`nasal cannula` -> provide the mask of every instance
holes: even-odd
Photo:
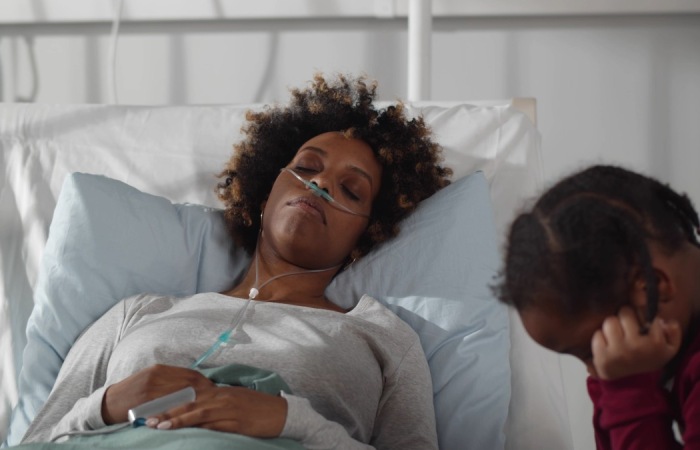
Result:
[[[287,172],[291,174],[305,185],[309,189],[312,191],[315,196],[323,198],[335,207],[341,209],[346,212],[356,215],[364,217],[370,217],[369,215],[361,213],[356,212],[341,203],[336,201],[327,191],[319,187],[315,182],[311,182],[306,180],[299,175],[293,170],[289,168],[282,168],[280,172]]]

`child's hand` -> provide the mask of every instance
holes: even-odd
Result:
[[[639,322],[633,310],[625,305],[616,316],[611,316],[605,319],[601,328],[593,336],[592,341],[593,367],[589,367],[589,371],[595,377],[606,380],[611,380],[635,374],[658,370],[665,366],[677,353],[681,345],[682,339],[680,326],[676,321],[666,322],[659,318],[655,318],[646,335],[641,334]]]

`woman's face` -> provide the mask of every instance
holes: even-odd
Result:
[[[373,202],[380,189],[382,168],[369,145],[363,141],[345,137],[341,132],[329,132],[316,136],[303,144],[287,167],[306,180],[315,183],[330,194],[336,202],[346,207],[339,207],[316,195],[292,174],[285,171],[280,172],[273,186],[264,209],[263,224],[263,241],[281,258],[295,265],[308,269],[320,269],[342,264],[353,249],[367,226]],[[348,209],[358,214],[349,213]]]

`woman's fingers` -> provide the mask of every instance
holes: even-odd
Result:
[[[154,399],[171,393],[189,386],[193,387],[198,395],[213,385],[211,381],[196,371],[180,367],[163,365],[158,364],[144,369],[108,387],[103,397],[102,408],[102,416],[106,424],[122,422],[127,421],[127,411],[132,408]]]
[[[237,422],[233,420],[234,413],[225,409],[226,405],[219,404],[219,402],[208,402],[204,404],[201,402],[193,402],[185,408],[179,408],[164,415],[162,420],[155,427],[159,429],[175,429],[189,427],[206,427],[207,425],[223,421],[228,421],[232,424]],[[238,432],[237,427],[226,430],[232,432]]]
[[[240,387],[218,387],[214,386],[194,402],[174,408],[164,413],[148,419],[147,426],[164,430],[188,427],[198,427],[259,437],[267,438],[279,436],[286,422],[287,404],[284,398],[255,391]]]

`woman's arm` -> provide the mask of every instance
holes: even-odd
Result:
[[[383,393],[373,433],[372,444],[379,449],[391,449],[400,448],[406,450],[425,450],[438,448],[431,375],[424,353],[416,335],[415,343],[407,352],[395,373],[389,375],[385,381]]]
[[[158,364],[145,368],[118,382],[106,386],[108,365],[120,363],[112,360],[114,349],[128,326],[129,317],[139,308],[133,304],[147,296],[135,296],[118,303],[85,331],[72,347],[63,364],[48,400],[30,427],[24,439],[25,442],[41,442],[51,440],[67,432],[94,430],[116,423],[126,422],[128,409],[153,399],[189,386],[194,387],[198,395],[215,385],[199,372],[183,368]]]
[[[345,428],[338,423],[327,419],[315,410],[307,399],[293,395],[282,394],[282,397],[253,391],[239,387],[224,387],[214,389],[191,404],[176,408],[158,416],[148,425],[166,429],[176,429],[186,427],[199,427],[263,438],[278,436],[296,440],[308,449],[334,449],[349,450],[390,449],[394,448],[424,450],[437,449],[437,445],[430,373],[417,337],[414,344],[407,352],[395,371],[384,376],[383,391],[375,418],[371,440],[368,444],[355,440]],[[356,387],[358,395],[362,395],[363,385],[362,380],[358,380]]]
[[[327,419],[315,411],[307,399],[287,394],[276,396],[242,387],[214,387],[191,404],[178,407],[157,416],[147,422],[148,426],[165,430],[189,427],[196,427],[262,438],[282,437],[299,441],[307,450],[369,450],[375,448],[353,439],[341,425]]]
[[[376,447],[362,443],[352,438],[344,427],[337,423],[326,419],[315,411],[308,400],[300,397],[283,394],[288,403],[288,412],[285,425],[280,437],[290,438],[299,441],[308,450],[328,450],[332,449],[345,450],[370,450]]]
[[[29,427],[22,442],[47,442],[55,435],[74,430],[84,430],[98,428],[104,426],[101,415],[101,406],[108,363],[113,349],[118,339],[125,316],[126,304],[123,300],[114,306],[83,333],[75,342],[62,365],[56,381],[46,402]]]
[[[386,376],[383,391],[374,425],[373,433],[370,445],[364,444],[352,439],[345,429],[338,424],[327,420],[313,410],[309,402],[305,399],[285,395],[288,401],[288,416],[282,436],[297,439],[306,449],[339,449],[343,450],[368,449],[438,450],[432,390],[432,383],[428,366],[422,349],[416,336],[416,341],[406,354],[395,372]],[[362,391],[362,382],[358,379],[357,390]]]

